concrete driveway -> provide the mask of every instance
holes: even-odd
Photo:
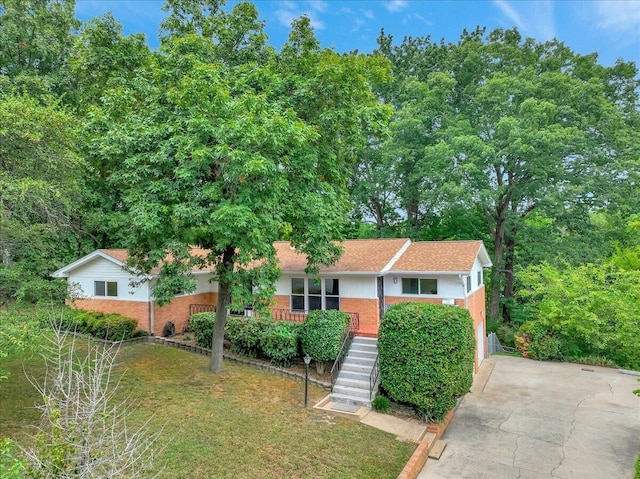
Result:
[[[631,392],[640,387],[635,376],[623,374],[613,369],[572,364],[543,362],[504,356],[493,356],[483,362],[471,392],[464,397],[442,439],[448,444],[439,461],[429,458],[418,479],[456,479],[460,478],[515,479],[569,478],[576,479],[632,479],[635,459],[640,451],[640,399]]]

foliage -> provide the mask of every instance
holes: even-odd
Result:
[[[211,346],[213,334],[213,328],[215,320],[215,313],[209,312],[204,312],[202,313],[198,313],[191,316],[188,323],[188,330],[193,333],[196,342],[200,347],[210,348]],[[227,324],[229,324],[228,320]]]
[[[600,265],[590,264],[574,267],[567,265],[561,269],[545,264],[529,268],[521,275],[524,288],[519,294],[535,314],[535,321],[524,324],[519,331],[519,348],[526,354],[537,359],[564,359],[573,360],[588,356],[603,356],[623,368],[640,369],[640,324],[637,320],[637,312],[640,307],[640,294],[637,287],[640,280],[640,272],[621,269],[614,261]]]
[[[277,321],[257,317],[235,316],[229,316],[225,326],[225,337],[231,344],[231,350],[235,353],[254,358],[261,357],[270,359],[274,364],[282,366],[289,366],[293,358],[299,355],[299,333],[301,324],[284,321]],[[194,334],[197,344],[210,349],[215,321],[215,313],[199,313],[191,316],[189,323],[189,328]]]
[[[11,306],[4,311],[0,311],[0,359],[4,360],[8,358],[26,351],[32,351],[37,349],[38,343],[36,339],[40,334],[40,324],[38,314],[42,312],[33,307],[21,309],[15,306]],[[0,367],[0,381],[6,379],[8,372],[4,368]]]
[[[232,351],[250,357],[260,357],[262,350],[263,338],[272,321],[268,319],[264,319],[255,317],[228,317],[225,329],[225,336],[231,343]]]
[[[471,386],[475,351],[475,344],[472,320],[467,310],[446,306],[423,303],[401,303],[388,309],[382,319],[378,340],[381,384],[388,396],[393,400],[413,405],[419,413],[429,420],[440,421],[456,404],[457,399],[466,393]]]
[[[0,478],[5,479],[22,479],[25,466],[24,462],[15,454],[15,444],[9,439],[0,439]]]
[[[52,323],[53,335],[50,339],[50,344],[44,348],[45,377],[42,382],[31,381],[41,397],[42,402],[36,406],[40,411],[42,421],[35,435],[34,445],[22,447],[27,477],[40,478],[64,477],[69,478],[102,477],[124,478],[137,477],[152,471],[159,449],[156,443],[160,431],[152,432],[145,426],[131,430],[128,426],[128,419],[134,411],[132,400],[115,400],[120,379],[115,376],[114,366],[119,351],[116,346],[105,347],[89,343],[85,352],[76,348],[75,340],[68,336],[68,331],[61,330],[57,324]]]
[[[372,400],[371,406],[373,410],[378,412],[385,413],[389,412],[390,408],[390,402],[388,398],[384,396],[378,395]]]
[[[308,20],[301,20],[279,57],[265,43],[264,27],[253,4],[240,3],[228,14],[221,7],[224,2],[185,1],[168,1],[162,44],[149,63],[136,70],[126,88],[111,88],[102,95],[104,107],[93,123],[103,132],[92,145],[93,155],[123,166],[109,178],[123,194],[123,203],[133,225],[126,240],[132,266],[146,273],[159,266],[159,278],[153,290],[159,304],[171,301],[177,285],[183,291],[193,287],[192,266],[211,268],[220,287],[212,353],[212,372],[221,371],[222,345],[228,300],[233,297],[232,310],[246,303],[264,303],[271,298],[278,272],[273,244],[285,231],[295,247],[306,256],[310,270],[335,261],[342,250],[332,240],[339,240],[347,208],[346,178],[356,149],[367,143],[370,131],[382,129],[389,113],[372,92],[372,78],[387,75],[384,64],[355,54],[340,55],[330,50],[299,48],[296,38],[313,36]]]
[[[350,316],[344,312],[336,310],[314,310],[309,313],[301,330],[300,336],[302,351],[310,356],[317,362],[331,361],[336,359],[345,336],[346,327],[350,324]]]
[[[273,321],[264,331],[260,343],[262,354],[271,360],[273,364],[286,367],[291,365],[293,359],[299,354],[299,332],[302,326],[298,323],[280,321]]]
[[[77,309],[67,308],[61,319],[62,325],[70,330],[92,335],[97,338],[106,340],[115,341],[130,339],[138,325],[135,319],[129,318],[116,313],[110,313],[106,314],[94,311],[88,311]]]

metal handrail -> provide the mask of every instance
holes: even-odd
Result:
[[[335,360],[330,373],[331,377],[331,392],[332,392],[344,359],[359,326],[359,314],[354,313],[348,326],[345,331],[345,336],[338,354]]]
[[[378,380],[379,374],[379,353],[376,357],[369,379],[370,385],[370,400],[372,399],[373,391]]]

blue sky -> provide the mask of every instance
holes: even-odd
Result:
[[[376,40],[382,27],[399,43],[404,36],[431,36],[432,40],[451,42],[457,42],[463,29],[472,30],[479,25],[488,29],[517,27],[522,34],[542,42],[556,37],[577,52],[583,54],[599,52],[600,63],[610,66],[619,58],[640,64],[640,0],[535,0],[394,0],[382,1],[352,0],[348,1],[328,0],[301,0],[293,1],[255,0],[255,4],[266,23],[266,31],[273,46],[279,49],[287,37],[291,20],[305,13],[309,16],[322,45],[342,52],[356,49],[363,53],[372,51],[376,46]],[[86,20],[109,11],[124,25],[126,33],[144,32],[151,47],[157,46],[157,33],[159,24],[165,14],[161,9],[164,1],[148,0],[77,0],[76,10],[78,18]],[[228,1],[227,6],[232,7],[236,2]]]

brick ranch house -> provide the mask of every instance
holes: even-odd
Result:
[[[346,240],[342,243],[344,253],[335,265],[321,268],[317,278],[305,275],[306,257],[299,253],[286,242],[274,243],[282,274],[277,282],[272,304],[274,310],[307,311],[318,309],[338,309],[359,315],[359,335],[376,336],[384,310],[394,304],[405,302],[425,302],[449,305],[468,309],[474,321],[474,330],[477,343],[476,366],[484,359],[486,348],[485,288],[483,282],[483,269],[492,265],[482,241],[460,241],[414,242],[406,238],[389,239]],[[192,305],[215,305],[217,301],[218,284],[210,281],[211,271],[193,271],[197,281],[197,289],[193,294],[177,295],[170,304],[160,307],[153,301],[152,288],[157,277],[152,273],[147,280],[135,288],[130,287],[132,276],[124,268],[128,253],[122,249],[104,249],[95,251],[53,273],[54,277],[64,278],[79,288],[81,298],[75,301],[76,308],[110,313],[118,313],[138,320],[138,328],[160,336],[167,321],[174,321],[177,331],[181,331],[189,318]]]

